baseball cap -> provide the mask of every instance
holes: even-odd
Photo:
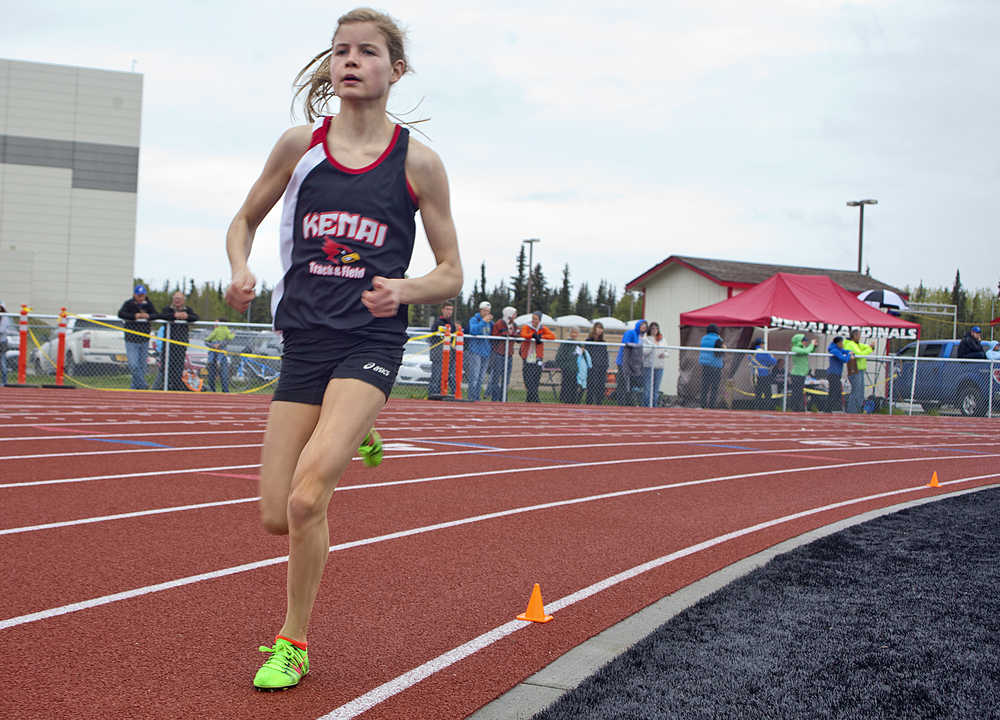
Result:
[[[978,326],[974,326],[971,328],[971,332],[981,333],[981,328]]]
[[[142,295],[147,294],[147,289],[142,285],[137,285],[134,289],[134,294],[138,295]]]
[[[487,301],[484,301],[479,304],[479,308],[480,310],[485,309],[490,309],[491,307],[491,303]]]

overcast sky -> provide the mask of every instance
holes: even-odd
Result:
[[[448,169],[468,293],[484,259],[490,285],[512,274],[520,239],[539,237],[534,256],[554,283],[569,262],[574,288],[606,278],[619,288],[671,254],[843,269],[856,268],[858,211],[845,201],[875,197],[879,204],[865,211],[864,260],[875,277],[898,286],[951,286],[957,268],[966,287],[996,287],[1000,274],[997,230],[1000,114],[1000,4],[992,0],[909,0],[756,2],[707,0],[640,2],[616,9],[605,0],[437,2],[410,1],[387,8],[409,31],[412,73],[396,85],[388,107],[400,113],[421,102],[415,114]],[[226,280],[225,230],[282,130],[303,120],[290,118],[291,81],[301,66],[330,42],[337,16],[354,6],[296,0],[232,3],[52,2],[6,6],[0,40],[4,57],[118,70],[142,72],[144,87],[135,273],[156,284],[167,279]],[[281,275],[275,242],[279,205],[258,232],[250,266],[272,286]],[[411,274],[429,271],[433,260],[420,231]]]

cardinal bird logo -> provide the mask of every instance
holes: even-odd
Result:
[[[360,259],[359,253],[352,250],[348,247],[327,238],[322,248],[329,261],[334,264],[348,264],[353,263]]]

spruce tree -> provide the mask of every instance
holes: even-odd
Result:
[[[570,272],[568,263],[564,265],[562,283],[560,290],[557,297],[556,308],[557,317],[573,313],[573,308],[571,295]]]
[[[589,288],[587,282],[582,282],[579,288],[575,304],[575,313],[585,318],[590,319],[594,318],[596,315],[594,311],[594,304],[590,294]]]
[[[527,258],[525,249],[523,243],[520,247],[516,262],[516,274],[511,277],[513,297],[513,305],[517,308],[520,313],[526,312],[527,284]]]

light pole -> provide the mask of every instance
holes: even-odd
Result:
[[[859,207],[859,212],[858,251],[858,273],[862,273],[862,249],[863,235],[864,205],[875,205],[879,202],[874,199],[864,199],[857,201],[849,201],[845,204],[850,207]]]
[[[532,286],[533,260],[533,247],[535,243],[540,242],[540,238],[532,238],[528,239],[522,240],[522,244],[529,243],[529,264],[527,282],[528,280],[527,293],[527,308],[526,312],[530,314],[531,312]]]

